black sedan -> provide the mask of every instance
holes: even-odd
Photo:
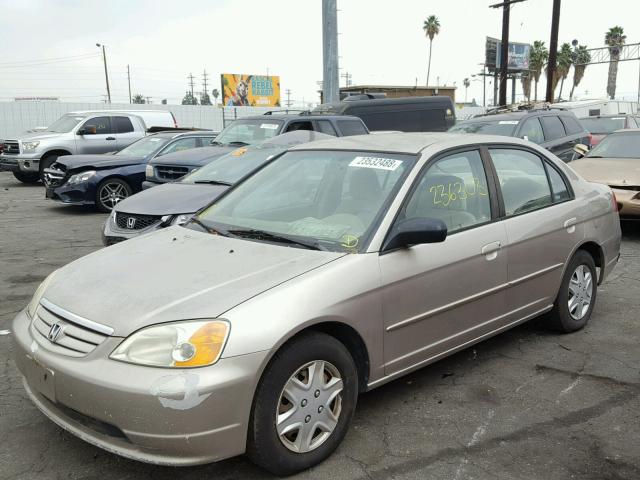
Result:
[[[116,204],[140,190],[145,176],[145,168],[149,160],[164,155],[180,155],[181,151],[207,146],[214,140],[216,133],[209,131],[164,131],[144,137],[120,151],[112,154],[74,155],[60,157],[49,169],[45,169],[44,178],[46,197],[65,204],[95,206],[99,211],[109,212]]]
[[[175,182],[163,184],[143,191],[116,205],[103,228],[103,244],[109,245],[172,225],[187,223],[194,213],[213,202],[232,186],[251,175],[271,159],[285,151],[291,146],[316,140],[331,138],[331,136],[313,131],[296,131],[275,137],[257,145],[238,148],[221,157],[217,156],[219,149],[212,149],[212,160],[206,165]],[[205,153],[208,149],[201,149],[198,153]]]

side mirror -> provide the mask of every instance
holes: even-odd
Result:
[[[429,218],[412,218],[399,221],[394,226],[388,241],[383,250],[390,250],[400,248],[405,248],[414,245],[443,242],[446,238],[447,234],[447,226],[442,220]]]
[[[79,135],[95,135],[97,132],[97,127],[93,125],[87,125],[77,131],[78,136]]]
[[[589,151],[589,147],[583,144],[576,144],[573,149],[573,151],[581,156],[582,156],[586,155]]]
[[[528,135],[524,135],[523,138],[524,140],[529,141],[529,139]]]

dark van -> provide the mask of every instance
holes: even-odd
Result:
[[[346,99],[339,103],[323,104],[317,107],[312,113],[316,114],[349,115],[360,117],[370,131],[387,130],[409,132],[442,132],[446,131],[455,124],[455,109],[451,98],[446,96],[430,96],[430,97],[370,98],[359,100],[352,100]]]

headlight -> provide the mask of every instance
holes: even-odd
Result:
[[[199,367],[214,364],[219,358],[223,350],[230,328],[229,322],[222,320],[194,320],[159,325],[148,327],[134,333],[121,343],[111,354],[110,358],[125,362],[148,366],[181,368],[186,367]]]
[[[38,141],[34,141],[32,142],[22,142],[22,145],[23,151],[27,151],[36,149],[38,146],[40,142]]]
[[[147,164],[145,168],[145,174],[146,178],[152,178],[154,174],[154,170],[152,165]]]
[[[96,175],[96,171],[86,171],[81,173],[77,174],[71,176],[67,182],[68,186],[69,185],[79,184],[87,181],[91,178]]]
[[[171,225],[182,225],[188,222],[193,216],[193,214],[179,214],[181,215],[176,215],[172,220]]]
[[[36,310],[40,302],[47,287],[57,271],[57,270],[46,277],[43,282],[39,285],[27,307],[27,313],[30,318],[34,317]]]

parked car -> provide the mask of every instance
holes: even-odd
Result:
[[[585,178],[590,181],[607,185],[613,190],[621,218],[632,219],[640,219],[640,129],[630,129],[615,132],[607,136],[593,149],[571,164],[572,168]],[[582,153],[586,152],[586,147],[582,146]]]
[[[44,179],[44,170],[52,165],[61,156],[76,154],[95,154],[119,151],[145,135],[149,127],[168,127],[177,128],[177,124],[171,111],[149,110],[122,111],[108,110],[105,111],[83,111],[67,113],[45,129],[23,134],[13,140],[4,140],[3,152],[0,156],[0,170],[12,171],[16,179],[25,183],[33,183]]]
[[[315,131],[334,136],[345,136],[367,134],[368,130],[361,120],[356,117],[330,116],[318,116],[305,112],[294,114],[286,112],[268,112],[264,115],[252,116],[235,121],[221,132],[214,143],[219,157],[239,147],[256,144],[281,134],[300,130]],[[150,162],[147,168],[146,180],[143,184],[144,189],[177,180],[205,163],[190,163],[188,157],[174,157],[159,158]],[[210,161],[214,159],[216,155],[210,155]]]
[[[597,287],[611,272],[619,256],[621,231],[610,188],[587,182],[551,154],[531,142],[498,136],[405,133],[332,139],[295,146],[234,187],[183,226],[175,226],[94,252],[57,270],[43,281],[27,307],[12,321],[15,357],[28,396],[46,416],[83,440],[126,457],[168,466],[198,464],[246,453],[257,464],[278,475],[292,474],[321,462],[342,442],[360,394],[547,312],[550,326],[564,333],[579,330],[589,321],[596,301]]]
[[[420,132],[442,132],[446,131],[455,124],[455,110],[452,98],[445,96],[417,97],[385,98],[376,98],[370,94],[367,99],[348,97],[341,102],[320,105],[312,111],[319,114],[352,115],[361,118],[370,131],[382,130],[387,131]]]
[[[584,144],[589,145],[589,134],[579,122],[573,113],[567,111],[543,109],[520,111],[493,114],[481,115],[457,124],[448,131],[456,133],[471,133],[501,135],[526,139],[545,148],[566,162],[573,160],[576,156],[573,147],[578,144]]]
[[[609,134],[621,129],[634,129],[640,127],[640,117],[628,114],[620,114],[616,115],[609,115],[586,117],[580,119],[580,123],[590,134],[590,143],[591,147],[598,145],[603,138]]]
[[[45,169],[44,178],[46,197],[64,204],[95,206],[99,211],[108,212],[121,201],[140,190],[148,161],[165,155],[181,153],[186,150],[208,146],[215,138],[217,133],[210,131],[179,131],[171,130],[150,135],[142,138],[114,154],[72,155],[59,158],[50,168]]]
[[[328,135],[313,131],[300,130],[279,135],[256,145],[240,148],[215,159],[213,161],[176,181],[164,184],[152,189],[147,189],[119,203],[113,208],[112,213],[104,224],[102,234],[103,244],[109,245],[172,225],[181,225],[190,220],[195,213],[215,200],[229,188],[255,172],[273,157],[282,153],[294,145],[330,138]]]

